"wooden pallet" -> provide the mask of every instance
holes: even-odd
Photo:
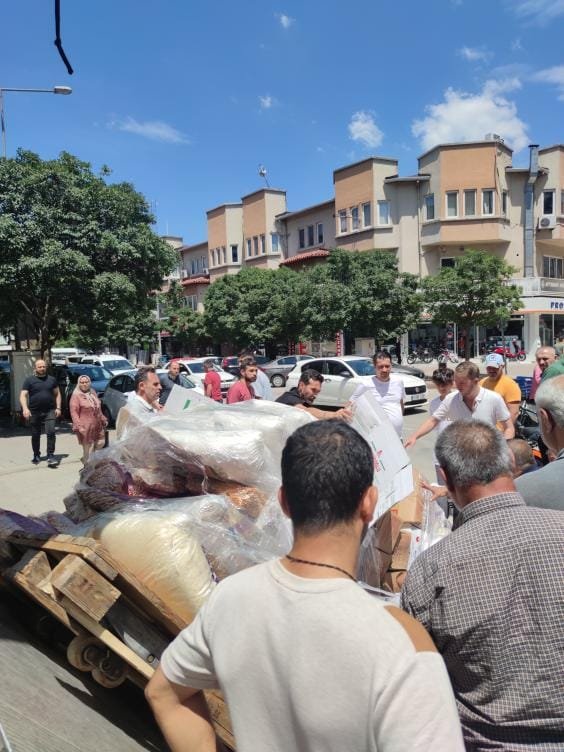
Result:
[[[11,562],[0,573],[3,580],[16,588],[47,611],[75,635],[67,651],[69,662],[77,669],[91,672],[94,679],[105,687],[117,686],[127,679],[143,688],[154,673],[164,649],[185,625],[184,621],[110,556],[103,547],[92,539],[66,535],[46,536],[33,536],[23,533],[14,533],[2,539],[9,543],[13,554]],[[236,750],[227,709],[221,693],[208,690],[205,694],[217,735],[228,748]]]

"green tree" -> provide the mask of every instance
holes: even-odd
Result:
[[[508,320],[512,312],[522,307],[521,290],[516,286],[508,283],[515,270],[502,259],[484,250],[468,249],[463,256],[458,258],[454,267],[442,269],[438,275],[424,279],[422,285],[425,305],[434,322],[444,324],[452,322],[469,332],[473,326],[495,326]],[[466,336],[465,357],[470,358],[470,338]]]
[[[0,328],[13,328],[14,318],[26,316],[32,325],[42,354],[57,340],[65,336],[73,324],[81,340],[99,343],[106,340],[134,342],[150,338],[155,327],[147,294],[160,287],[163,276],[170,271],[175,261],[174,251],[151,230],[153,219],[143,196],[128,183],[106,184],[107,168],[98,176],[94,174],[90,165],[67,153],[62,153],[57,160],[42,161],[36,154],[20,150],[15,159],[0,160],[0,300]]]
[[[164,310],[164,317],[160,323],[170,332],[174,339],[176,347],[183,352],[188,352],[194,348],[209,343],[210,340],[205,329],[203,314],[186,307],[184,303],[185,299],[181,285],[176,282],[172,282],[167,292],[160,294],[159,300]]]

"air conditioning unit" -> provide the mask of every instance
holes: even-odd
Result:
[[[539,229],[552,229],[556,227],[556,215],[546,215],[539,218],[538,225]]]

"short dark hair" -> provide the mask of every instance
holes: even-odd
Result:
[[[454,379],[454,371],[449,368],[444,369],[434,369],[432,376],[432,382],[439,384],[452,384]]]
[[[134,386],[135,392],[139,392],[139,386],[142,382],[146,382],[148,378],[149,373],[156,373],[155,367],[151,365],[141,366],[138,370],[134,378]]]
[[[257,365],[255,358],[252,356],[246,356],[241,358],[239,362],[239,371],[242,371],[248,367]]]
[[[390,353],[386,350],[380,350],[375,353],[373,360],[374,362],[380,359],[386,359],[390,361],[391,362],[392,361],[392,357]]]
[[[374,461],[372,451],[363,437],[351,427],[338,418],[306,424],[295,431],[287,441],[282,454],[282,484],[294,529],[307,533],[317,533],[353,519],[364,494],[373,483]]]
[[[307,368],[308,369],[303,370],[299,378],[299,382],[303,383],[307,385],[311,381],[318,381],[319,383],[323,383],[324,379],[323,375],[316,370]]]

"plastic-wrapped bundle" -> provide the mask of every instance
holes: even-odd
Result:
[[[181,508],[160,508],[146,504],[141,508],[127,507],[100,514],[78,527],[79,534],[97,539],[116,561],[127,569],[170,608],[189,624],[214,588],[214,582],[208,561],[190,525],[190,515]]]

